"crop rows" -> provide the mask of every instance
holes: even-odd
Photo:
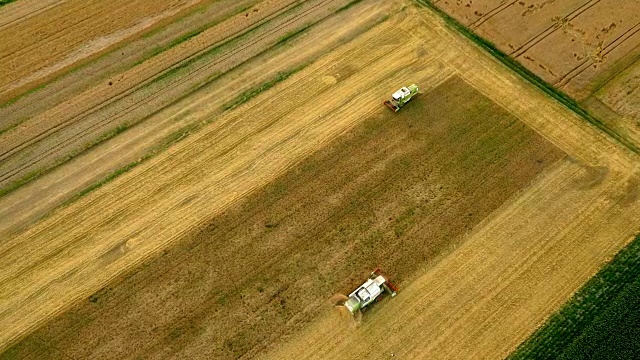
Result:
[[[550,317],[546,324],[537,331],[510,356],[511,359],[556,359],[562,356],[569,358],[575,358],[580,352],[584,352],[584,348],[576,345],[582,344],[587,346],[599,342],[613,346],[617,344],[604,341],[609,336],[628,327],[634,327],[634,321],[628,321],[627,317],[615,316],[627,313],[636,320],[636,328],[640,317],[640,299],[637,292],[631,291],[640,287],[640,234],[632,243],[625,248],[578,292],[573,297],[559,312]],[[636,354],[640,353],[640,344],[636,343],[630,347],[635,349]],[[607,331],[594,331],[598,328]],[[587,338],[593,340],[587,342]]]

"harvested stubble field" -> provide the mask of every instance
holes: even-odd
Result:
[[[64,76],[43,88],[0,109],[4,119],[21,123],[2,134],[1,148],[6,150],[1,157],[0,194],[9,194],[0,199],[0,215],[5,219],[0,226],[0,235],[8,236],[18,231],[106,177],[162,149],[208,122],[213,121],[226,105],[245,92],[278,77],[278,73],[298,69],[377,23],[385,14],[385,8],[374,4],[333,16],[309,31],[305,40],[316,42],[317,47],[292,47],[281,39],[292,32],[290,24],[304,27],[318,20],[319,10],[326,11],[318,1],[310,11],[301,12],[295,3],[263,2],[247,10],[230,7],[233,11],[219,12],[221,5],[216,1],[202,12],[206,15],[228,16],[224,21],[218,19],[200,33],[160,52],[155,44],[164,37],[179,36],[186,31],[176,26],[159,30],[114,52],[116,58],[123,52],[132,54],[124,73],[109,73],[118,70],[113,64],[120,64],[120,59],[111,59],[112,53]],[[172,74],[166,75],[167,58],[174,57],[178,63],[185,62],[176,51],[181,49],[187,52],[184,56],[207,49],[215,50]],[[201,26],[200,10],[179,23],[186,22],[189,36],[193,33],[193,25]],[[62,96],[57,90],[92,81],[100,84],[87,88],[81,87]],[[159,72],[148,82],[141,74],[143,69]],[[350,17],[358,18],[338,31],[332,29]],[[246,36],[241,35],[256,27],[256,23],[265,23]],[[270,21],[261,21],[265,18],[276,17]],[[113,67],[105,65],[109,58]],[[96,73],[108,78],[95,77]]]
[[[551,1],[545,0],[507,0],[475,1],[431,0],[432,3],[493,44],[504,53],[559,90],[567,93],[614,131],[640,146],[640,17],[640,1],[592,0]]]
[[[537,328],[630,239],[640,225],[638,157],[452,30],[432,11],[406,1],[281,2],[249,2],[213,23],[200,22],[184,31],[152,29],[147,37],[166,31],[174,36],[157,50],[152,45],[94,79],[87,80],[52,102],[22,113],[1,136],[27,134],[32,118],[92,94],[107,102],[149,103],[149,108],[129,119],[136,124],[89,148],[0,198],[4,241],[0,245],[0,350],[3,358],[116,358],[141,356],[171,358],[251,357],[350,358],[367,354],[382,358],[392,353],[409,357],[450,358],[504,357]],[[335,313],[328,300],[334,292],[347,292],[379,264],[403,286],[397,298],[378,304],[355,328]],[[391,114],[380,103],[399,84],[418,82],[423,93],[398,114]],[[39,94],[74,78],[76,69],[4,106],[21,112],[20,101],[47,98]],[[144,77],[112,92],[121,73],[148,66],[156,88],[143,86]],[[192,14],[188,10],[167,27],[212,9],[216,2],[202,1]],[[161,85],[184,79],[199,79],[181,90],[165,91]],[[153,62],[166,58],[185,63],[153,70]],[[224,48],[190,60],[192,55],[222,41]],[[111,112],[127,117],[132,112],[118,104]],[[112,56],[108,53],[81,66],[91,67]],[[248,20],[271,8],[263,23]],[[230,63],[206,67],[231,53]],[[146,38],[141,36],[119,45],[122,49]],[[395,36],[401,29],[413,29],[410,36]],[[105,132],[95,131],[86,136],[100,138]],[[30,143],[29,136],[11,141]]]
[[[169,356],[187,358],[231,358],[253,353],[311,320],[326,306],[326,301],[337,291],[346,292],[360,281],[366,270],[379,265],[394,275],[400,286],[409,281],[416,270],[427,265],[448,250],[460,237],[531,181],[544,167],[563,155],[560,151],[455,76],[422,96],[397,117],[383,107],[357,127],[330,144],[242,203],[209,220],[161,257],[144,265],[134,273],[119,279],[58,319],[32,335],[35,340],[18,350],[35,358],[56,348],[73,358],[102,357]],[[107,341],[101,336],[106,332],[112,334]]]

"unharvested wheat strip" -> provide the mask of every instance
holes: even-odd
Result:
[[[401,70],[414,62],[415,44],[387,46],[375,46],[383,29],[378,28],[348,47],[363,46],[371,51],[361,51],[365,66],[352,77],[354,82],[334,84],[332,91],[324,91],[322,66],[333,64],[335,60],[322,61],[273,90],[277,97],[260,97],[219,122],[136,171],[128,174],[7,244],[3,248],[12,250],[2,254],[5,260],[12,258],[21,264],[7,269],[2,275],[2,327],[6,329],[0,342],[6,344],[23,332],[60,311],[64,305],[91,293],[120,272],[156,251],[192,227],[257,187],[267,182],[307,154],[364,119],[371,110],[379,108],[379,94],[409,74]],[[237,142],[239,135],[227,130],[228,126],[249,130],[264,122],[264,118],[276,121],[254,135]],[[321,93],[313,103],[307,103],[306,98],[286,95],[306,88],[297,82],[306,79],[308,89],[320,89]],[[425,71],[422,76],[442,81],[447,72]],[[196,201],[186,208],[179,204],[189,195],[196,195]],[[215,153],[230,146],[238,148],[216,157]],[[353,96],[353,83],[359,84],[360,90]],[[346,56],[345,63],[360,59]],[[282,107],[295,110],[283,114]],[[45,243],[49,250],[38,248]],[[434,63],[435,70],[442,66]],[[376,59],[375,52],[383,56]]]
[[[261,153],[250,154],[258,149],[254,147],[246,147],[246,140],[256,136],[252,132],[258,123],[264,122],[264,117],[257,112],[252,115],[240,117],[231,117],[232,123],[223,122],[222,131],[218,133],[208,132],[194,138],[191,146],[186,146],[173,153],[170,157],[187,159],[194,165],[176,170],[171,163],[164,162],[149,170],[162,175],[154,177],[160,191],[156,196],[167,197],[166,200],[177,203],[190,192],[197,194],[207,189],[195,189],[199,186],[219,187],[224,185],[233,174],[244,171],[246,165],[238,164],[239,168],[224,168],[224,163],[232,163],[235,157],[260,158]],[[87,233],[84,227],[89,226],[98,229],[100,224],[111,218],[124,218],[128,216],[141,217],[140,210],[133,205],[136,198],[136,184],[132,183],[127,188],[129,193],[114,199],[124,206],[108,210],[101,210],[102,216],[91,215],[84,223],[82,227],[68,227],[61,223],[56,228],[65,227],[57,231],[66,234],[65,238],[70,238],[75,246],[84,243],[101,245],[91,250],[77,250],[83,257],[65,251],[66,260],[54,258],[49,260],[49,255],[67,247],[66,242],[37,249],[40,255],[32,254],[33,263],[22,262],[19,267],[8,267],[0,280],[5,280],[20,273],[21,269],[36,265],[42,269],[42,274],[33,273],[32,281],[37,282],[48,270],[48,264],[59,262],[64,263],[71,268],[78,266],[73,259],[89,258],[94,251],[100,254],[108,251],[113,244],[106,235],[102,241],[84,238]],[[295,119],[302,118],[320,119],[327,116],[326,110],[331,108],[330,103],[335,103],[334,90],[330,93],[324,92],[318,98],[317,106],[310,109],[306,107],[276,107],[273,118]],[[318,76],[313,78],[311,84],[293,84],[282,94],[283,98],[292,98],[301,88],[316,89],[328,88],[329,85],[317,84]],[[389,61],[397,61],[409,54],[407,50],[387,52],[394,55]],[[201,170],[207,166],[224,170],[207,176]],[[277,139],[280,134],[265,135],[273,126],[269,126],[265,131],[256,134],[268,139]],[[280,126],[294,127],[306,131],[293,121],[288,125],[289,121],[280,120],[285,124]],[[370,68],[381,74],[385,73],[382,66],[376,67],[374,62]],[[8,263],[15,262],[23,253],[14,253],[15,258],[5,258]],[[216,144],[220,151],[204,151],[211,144]],[[367,75],[354,75],[358,81],[365,82]],[[263,152],[270,151],[266,143],[259,151]],[[182,191],[178,187],[181,183],[189,186]],[[154,209],[149,209],[149,213],[156,216]],[[172,184],[172,187],[163,187],[162,184]],[[39,259],[48,259],[46,263],[41,263]],[[207,182],[202,183],[204,177],[208,177]],[[24,275],[20,275],[21,281],[26,279]],[[286,109],[296,109],[288,113]],[[244,134],[250,134],[245,139]]]
[[[298,108],[306,104],[305,99],[316,97],[330,87],[321,80],[326,68],[342,61],[327,59],[318,63],[318,65],[308,70],[310,75],[294,82],[279,94],[279,98],[295,100],[295,106],[272,106],[277,103],[270,99],[254,102],[253,107],[269,106],[270,110],[268,117],[262,112],[247,112],[224,117],[209,126],[209,130],[193,136],[185,145],[174,149],[167,155],[172,157],[185,156],[194,161],[209,162],[220,154],[225,154],[232,147],[254,133],[256,128],[268,118],[277,119],[285,115],[300,120],[307,111],[305,107]],[[88,216],[84,225],[76,227],[74,223],[65,225],[66,221],[60,217],[55,228],[72,226],[72,229],[60,230],[68,238],[76,236],[82,237],[86,230],[78,232],[87,226],[97,226],[108,218],[125,215],[122,211],[126,211],[130,214],[139,210],[127,204],[133,204],[139,187],[137,179],[124,180],[128,186],[123,187],[124,192],[104,195],[125,205],[118,209],[100,209],[100,217]],[[362,62],[381,61],[382,57],[392,56],[398,64],[412,50],[405,50],[395,53],[396,47],[371,46],[378,51],[360,52],[357,57],[352,54],[340,58],[347,62],[352,61]],[[162,166],[160,162],[155,169],[150,167],[139,170],[150,173],[159,172],[168,184],[190,183],[184,179],[185,173],[169,163]],[[12,260],[8,257],[12,249],[31,242],[26,235],[0,244],[1,256],[8,264],[21,257],[21,251],[15,254],[16,258]],[[66,247],[64,236],[53,242],[47,242],[49,249],[60,249]],[[381,64],[379,74],[398,71],[403,66],[397,64],[397,69],[388,69],[386,64]],[[377,41],[375,35],[363,39],[364,44]],[[325,98],[333,102],[341,99],[325,93]],[[438,72],[447,77],[447,73],[437,67],[431,73]],[[0,281],[10,274],[8,267],[0,277]],[[50,252],[44,249],[38,249],[42,257]],[[23,260],[19,268],[29,266]],[[324,112],[324,107],[314,107],[319,111]],[[215,148],[209,148],[211,143],[217,144]],[[364,74],[363,81],[368,76]]]
[[[272,358],[295,354],[296,358],[356,357],[360,354],[371,353],[386,355],[393,353],[402,357],[415,358],[427,355],[431,358],[502,358],[543,321],[548,313],[559,306],[611,256],[628,241],[639,224],[640,206],[623,207],[610,197],[622,188],[628,176],[622,173],[611,173],[602,184],[586,189],[576,188],[574,184],[584,176],[584,166],[568,161],[561,161],[521,195],[497,211],[494,216],[484,221],[463,245],[410,285],[397,297],[383,305],[383,310],[354,330],[329,315],[298,336],[287,346],[266,356]]]

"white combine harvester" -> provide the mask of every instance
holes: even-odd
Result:
[[[387,292],[392,297],[396,296],[397,289],[380,271],[380,269],[376,269],[370,276],[368,280],[351,293],[348,298],[344,303],[344,305],[353,316],[364,308],[374,302],[383,292]]]

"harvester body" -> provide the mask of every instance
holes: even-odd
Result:
[[[344,305],[353,315],[375,301],[379,296],[385,292],[389,293],[392,297],[396,295],[397,288],[382,274],[378,268],[370,275],[369,279],[350,294],[348,299]]]
[[[397,112],[417,94],[419,90],[417,84],[413,84],[406,87],[401,88],[392,94],[391,99],[384,102],[385,105],[395,112]]]

